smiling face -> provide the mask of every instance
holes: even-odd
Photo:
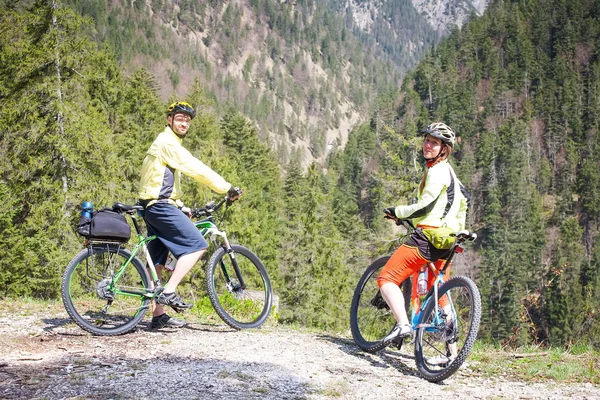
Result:
[[[423,154],[425,159],[428,160],[432,159],[439,155],[442,148],[442,143],[441,139],[434,137],[430,135],[426,135],[423,144]]]
[[[189,129],[191,121],[191,117],[187,114],[183,113],[177,113],[172,116],[170,114],[168,117],[168,124],[177,135],[184,137]]]

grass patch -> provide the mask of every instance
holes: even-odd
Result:
[[[350,389],[346,381],[341,380],[334,382],[328,383],[326,387],[319,390],[318,391],[319,394],[329,398],[334,398],[341,397],[350,393]]]
[[[142,371],[147,369],[147,365],[145,362],[139,361],[132,361],[129,366],[132,370],[137,371]]]
[[[217,377],[220,379],[226,379],[232,376],[232,372],[231,372],[227,370],[222,370],[217,373]]]
[[[575,347],[568,350],[555,348],[544,348],[533,346],[524,347],[510,350],[504,350],[496,346],[482,344],[477,341],[467,361],[473,371],[482,375],[492,377],[504,376],[511,379],[531,382],[540,381],[553,381],[563,383],[576,383],[589,382],[595,384],[600,384],[600,353],[589,348]]]
[[[215,311],[208,296],[205,296],[194,298],[195,304],[190,310],[190,314],[194,316],[195,322],[207,324],[225,324]],[[277,321],[273,314],[269,314],[269,316],[265,322],[261,327],[272,327],[277,325]],[[225,308],[230,312],[230,308]]]
[[[41,313],[47,313],[53,315],[60,313],[66,313],[62,300],[41,300],[28,297],[22,297],[14,299],[8,298],[0,300],[0,312],[5,315],[8,314],[22,316],[32,316]]]
[[[67,377],[68,380],[70,384],[77,385],[81,385],[85,383],[85,377],[81,374],[69,374]]]
[[[216,314],[208,296],[206,296],[196,299],[194,306],[190,309],[190,313],[196,318],[198,322],[205,323],[218,323],[223,322],[217,314]]]
[[[74,359],[73,362],[75,366],[86,366],[92,364],[92,360],[87,358],[76,358],[78,359]]]

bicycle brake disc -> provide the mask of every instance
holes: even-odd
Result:
[[[371,306],[372,305],[378,309],[388,309],[389,307],[381,294],[379,290],[376,295],[370,302]]]
[[[445,332],[445,338],[447,343],[452,344],[457,342],[458,340],[458,333],[453,322],[451,321],[446,325]]]

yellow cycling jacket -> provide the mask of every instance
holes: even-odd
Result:
[[[414,226],[421,225],[436,227],[446,226],[457,231],[465,229],[466,214],[469,201],[469,195],[457,177],[453,169],[446,159],[429,168],[423,189],[418,195],[417,202],[411,205],[399,206],[395,208],[395,215],[401,219],[411,219]]]
[[[232,185],[195,157],[186,149],[182,146],[182,140],[167,126],[164,131],[159,134],[148,150],[142,166],[140,185],[139,198],[143,200],[154,200],[147,203],[146,208],[159,200],[166,200],[170,203],[179,206],[184,205],[181,201],[182,194],[180,181],[182,173],[204,184],[217,193],[225,193]]]

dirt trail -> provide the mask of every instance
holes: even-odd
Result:
[[[191,322],[185,329],[148,331],[147,320],[133,333],[118,337],[96,337],[89,335],[70,322],[66,314],[58,312],[51,317],[35,315],[0,318],[0,398],[14,399],[253,399],[422,399],[440,395],[463,399],[600,399],[600,387],[590,384],[572,385],[513,382],[501,378],[491,379],[478,376],[475,365],[462,369],[454,376],[441,384],[431,384],[418,376],[410,349],[384,351],[374,355],[361,352],[350,338],[300,332],[279,327],[247,331],[234,331],[221,324],[210,325]]]

